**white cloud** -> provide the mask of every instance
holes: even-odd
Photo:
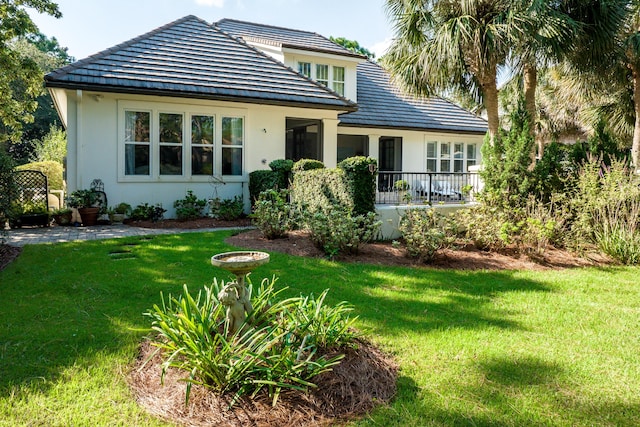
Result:
[[[204,6],[221,8],[224,7],[224,1],[226,0],[195,0],[195,3],[198,5]]]
[[[392,41],[392,38],[388,38],[383,41],[374,44],[369,50],[370,50],[375,54],[378,59],[382,57],[390,46]]]

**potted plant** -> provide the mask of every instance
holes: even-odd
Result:
[[[18,228],[25,226],[49,226],[49,214],[46,205],[29,201],[22,204],[15,202],[12,205],[9,211],[9,221],[11,227]]]
[[[71,222],[72,217],[72,213],[71,209],[67,208],[60,208],[62,209],[53,210],[52,215],[56,224],[61,225],[69,225]]]
[[[80,189],[71,193],[68,200],[68,204],[70,207],[77,208],[82,220],[82,224],[86,226],[96,225],[100,207],[98,201],[98,194],[96,191],[89,189]]]
[[[130,214],[132,208],[129,204],[122,202],[114,207],[109,209],[109,215],[112,223],[122,223],[129,213]]]
[[[399,195],[399,199],[408,203],[411,201],[411,195],[409,192],[410,187],[409,183],[405,180],[400,179],[402,180],[399,180],[395,181],[393,187],[395,191],[397,191]]]

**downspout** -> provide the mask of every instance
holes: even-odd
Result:
[[[82,187],[81,167],[82,163],[81,158],[81,151],[82,146],[81,142],[82,128],[82,108],[83,90],[76,90],[76,115],[75,138],[75,172],[76,170],[75,179],[75,189],[81,189]]]

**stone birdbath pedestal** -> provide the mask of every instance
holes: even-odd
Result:
[[[218,294],[218,298],[222,304],[226,306],[226,320],[229,332],[232,334],[238,331],[248,315],[253,311],[248,292],[245,285],[245,276],[258,267],[269,262],[269,254],[264,252],[252,251],[236,251],[218,254],[211,257],[211,264],[230,272],[236,276],[236,280],[225,285]]]

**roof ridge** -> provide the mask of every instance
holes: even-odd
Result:
[[[46,74],[44,79],[46,80],[48,76],[58,76],[63,75],[75,69],[81,68],[82,66],[95,60],[113,53],[133,45],[143,40],[153,36],[174,26],[181,24],[190,20],[195,20],[206,25],[207,27],[216,28],[206,21],[194,15],[188,15],[154,29],[136,37],[98,52],[87,57]]]

